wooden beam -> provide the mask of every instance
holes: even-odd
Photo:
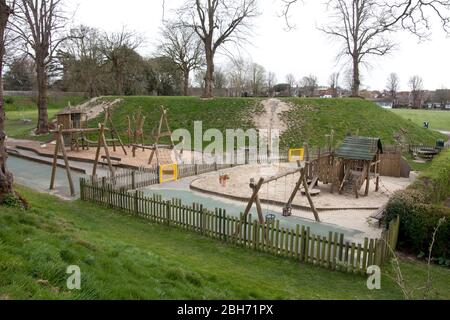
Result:
[[[315,206],[311,196],[309,192],[309,188],[307,182],[306,177],[303,173],[303,182],[306,196],[310,205],[312,211],[317,222],[321,222],[320,219],[319,214]]]
[[[69,186],[71,194],[71,196],[75,196],[75,190],[74,185],[71,174],[70,169],[69,161],[67,156],[66,152],[62,135],[59,135],[60,144],[59,145],[61,149],[63,155],[63,159],[64,159],[67,176],[69,182]]]
[[[60,138],[62,129],[62,125],[59,125],[58,127],[57,134],[56,143],[54,151],[54,155],[53,159],[52,168],[51,178],[50,185],[50,190],[54,190],[54,186],[56,174],[57,164],[59,150]]]

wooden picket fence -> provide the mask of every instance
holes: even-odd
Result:
[[[99,205],[120,210],[155,223],[171,226],[195,232],[207,237],[256,251],[267,253],[329,269],[358,274],[365,274],[368,267],[372,265],[382,266],[391,253],[390,247],[395,250],[398,237],[399,219],[393,221],[380,239],[370,239],[366,238],[362,244],[346,241],[343,234],[329,232],[328,236],[321,236],[312,234],[309,227],[297,225],[295,229],[281,228],[279,220],[269,223],[261,224],[249,215],[247,219],[240,218],[228,215],[224,209],[217,208],[213,211],[208,210],[200,204],[185,205],[179,200],[165,201],[159,196],[145,197],[141,191],[128,192],[124,190],[118,190],[109,185],[102,186],[101,183],[81,178],[80,183],[81,200],[95,203]]]

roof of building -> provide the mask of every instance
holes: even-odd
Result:
[[[76,107],[68,107],[64,109],[57,113],[57,115],[62,115],[79,114],[86,114],[86,112],[80,108]]]
[[[356,160],[373,161],[378,151],[383,152],[382,142],[380,138],[365,137],[355,136],[347,136],[342,145],[338,149],[336,153],[338,157],[350,160]]]

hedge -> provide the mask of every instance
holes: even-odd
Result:
[[[445,208],[442,204],[450,195],[450,150],[447,150],[433,161],[432,166],[421,174],[417,180],[407,189],[395,193],[389,202],[386,208],[386,219],[388,223],[397,216],[400,216],[399,248],[418,255],[424,255],[428,256],[430,245],[433,233],[441,218],[445,217],[446,221],[441,225],[435,239],[435,243],[433,249],[433,257],[443,263],[450,264],[450,208]]]
[[[432,165],[426,170],[422,172],[418,179],[411,185],[409,189],[417,190],[426,195],[425,202],[431,204],[439,203],[447,199],[450,195],[450,149],[447,149],[438,156],[433,161]]]

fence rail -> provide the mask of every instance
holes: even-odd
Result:
[[[245,219],[227,215],[226,210],[217,208],[212,212],[199,204],[185,205],[180,200],[164,201],[160,196],[146,197],[139,191],[130,192],[115,189],[110,185],[103,185],[99,182],[91,181],[81,178],[80,183],[81,200],[95,203],[110,208],[118,209],[155,223],[176,227],[198,233],[207,237],[253,250],[267,253],[330,269],[351,273],[365,274],[368,267],[372,265],[377,265],[381,266],[390,255],[390,248],[395,249],[398,236],[399,218],[391,223],[388,230],[384,231],[381,239],[371,239],[365,238],[362,244],[346,241],[343,234],[329,232],[328,236],[321,236],[312,234],[310,228],[298,225],[293,229],[280,227],[280,222],[261,224],[250,215]]]

